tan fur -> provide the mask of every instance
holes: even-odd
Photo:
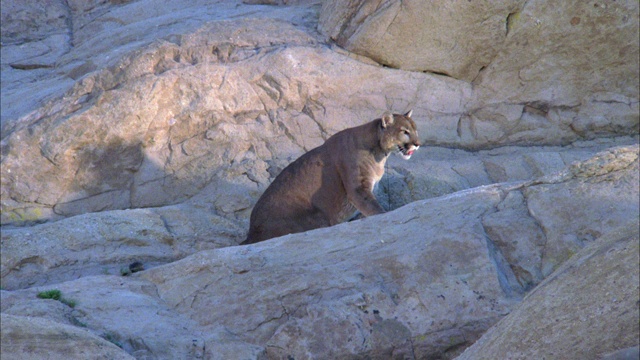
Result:
[[[333,135],[322,145],[306,153],[285,168],[275,179],[257,202],[251,214],[249,234],[243,244],[249,244],[292,233],[296,233],[337,224],[350,218],[357,208],[365,217],[385,212],[372,193],[374,186],[383,176],[386,159],[391,152],[399,151],[406,160],[420,146],[416,126],[409,112],[404,115],[386,113],[380,118],[360,126],[346,129]]]

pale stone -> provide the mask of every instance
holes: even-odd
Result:
[[[637,3],[592,4],[572,1],[556,8],[540,1],[487,3],[454,2],[425,12],[417,11],[433,5],[413,2],[283,0],[249,1],[280,6],[250,5],[240,1],[35,1],[25,4],[2,0],[1,272],[2,357],[24,353],[25,338],[57,339],[46,347],[59,358],[75,356],[55,352],[65,347],[113,358],[212,358],[454,358],[514,308],[529,291],[532,299],[555,281],[536,288],[544,278],[592,243],[640,217],[638,199],[638,36]],[[245,247],[234,246],[244,239],[252,206],[273,178],[288,164],[339,130],[373,120],[385,111],[404,112],[411,108],[424,146],[408,162],[392,156],[375,194],[390,213]],[[405,28],[408,19],[434,18],[428,25],[441,27],[419,41],[457,39],[457,48],[430,49],[428,73],[391,69],[325,41],[316,29],[351,14],[352,25],[332,29],[352,33],[353,44],[382,44],[387,49],[404,43],[387,39],[408,29],[414,41],[424,26]],[[590,346],[609,359],[636,353],[638,347],[623,341],[604,346],[595,338]],[[39,291],[58,289],[76,305],[36,298]],[[616,284],[637,291],[637,273],[626,271]],[[366,32],[380,29],[386,18],[390,30],[371,43]],[[601,303],[596,292],[581,305],[588,309]],[[554,293],[536,301],[538,307],[554,302]],[[561,332],[563,338],[542,337],[554,345],[572,336]],[[586,332],[579,324],[571,323],[565,329]],[[576,308],[564,309],[568,317],[580,316]],[[621,301],[621,311],[638,311]],[[603,327],[617,328],[602,318]],[[597,266],[582,272],[600,273]]]
[[[620,228],[612,231],[578,252],[560,267],[535,289],[529,293],[518,307],[503,319],[457,359],[508,359],[555,358],[632,359],[638,356],[637,346],[640,329],[638,321],[639,275],[638,267],[640,238],[638,232],[638,221],[636,219]]]
[[[1,336],[0,356],[6,359],[27,360],[49,358],[82,359],[82,358],[127,360],[135,358],[108,341],[93,334],[87,330],[41,318],[1,314],[2,331]]]
[[[319,30],[350,51],[365,55],[383,64],[402,69],[417,71],[426,71],[446,74],[456,78],[471,81],[476,77],[480,70],[489,64],[501,49],[507,32],[507,17],[522,7],[523,1],[506,0],[502,1],[458,1],[442,3],[436,3],[414,0],[410,1],[324,1],[319,24]]]
[[[319,4],[305,1],[295,6],[240,5],[229,1],[215,4],[180,2],[150,6],[145,2],[75,2],[67,5],[72,28],[65,27],[51,36],[71,36],[72,40],[60,38],[56,42],[74,42],[67,50],[46,52],[37,34],[26,34],[24,52],[13,45],[3,46],[2,117],[2,225],[28,225],[98,211],[166,206],[201,198],[212,199],[215,213],[231,219],[245,219],[257,195],[284,166],[337,131],[369,121],[389,109],[399,112],[412,108],[424,144],[477,149],[513,144],[567,144],[582,137],[632,133],[637,124],[637,94],[630,90],[580,88],[587,96],[582,108],[559,101],[548,103],[487,97],[485,82],[470,83],[448,77],[370,66],[323,45],[314,31]],[[410,179],[410,198],[428,197],[462,189],[467,183],[453,171],[434,168],[437,178]],[[488,161],[482,168],[493,181],[537,176],[541,171],[514,159],[504,163]],[[56,67],[21,71],[10,67],[5,58],[18,62],[45,56]],[[528,36],[513,14],[513,36]],[[486,174],[470,174],[459,165],[476,186]],[[547,8],[527,4],[527,12],[541,11]],[[216,192],[217,187],[229,192],[223,197]],[[22,20],[2,26],[21,26]],[[459,3],[458,7],[476,6]]]

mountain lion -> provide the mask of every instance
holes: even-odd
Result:
[[[251,213],[249,233],[242,245],[249,244],[292,233],[296,233],[337,224],[350,218],[357,208],[365,217],[385,212],[372,193],[374,186],[384,174],[386,160],[391,152],[396,151],[407,161],[420,145],[416,127],[410,111],[403,115],[386,112],[381,117],[363,125],[343,130],[330,137],[324,144],[306,153],[285,168],[274,180],[259,199]]]

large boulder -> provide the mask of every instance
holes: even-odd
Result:
[[[638,299],[640,298],[639,281],[640,242],[638,222],[634,221],[626,226],[610,232],[578,252],[525,297],[521,304],[461,355],[457,360],[570,358],[583,359],[636,359],[638,355],[638,341],[640,331]]]
[[[479,1],[450,1],[443,3],[415,0],[393,1],[378,1],[362,0],[348,1],[324,1],[318,26],[318,30],[346,49],[368,57],[380,63],[396,68],[414,71],[439,73],[448,75],[461,80],[472,81],[478,74],[480,70],[488,65],[502,49],[507,33],[507,17],[521,9],[525,1],[521,0]]]
[[[1,284],[5,290],[57,283],[91,275],[118,275],[126,272],[132,263],[139,262],[149,267],[174,261],[201,250],[230,246],[239,243],[245,230],[235,223],[193,206],[170,206],[153,209],[119,210],[81,215],[59,221],[26,228],[3,229],[1,251]]]
[[[439,73],[470,82],[476,79],[480,73],[500,74],[500,81],[487,82],[502,94],[511,98],[521,94],[512,92],[517,89],[555,88],[556,90],[536,100],[549,100],[553,97],[579,95],[572,101],[581,100],[583,94],[603,87],[602,80],[606,80],[607,91],[621,91],[630,95],[637,95],[638,59],[638,6],[636,2],[614,3],[589,3],[581,1],[570,1],[559,4],[549,4],[544,1],[505,0],[499,1],[452,1],[445,4],[415,0],[394,0],[384,1],[356,0],[348,1],[331,0],[323,2],[318,27],[319,31],[346,49],[371,58],[383,64],[401,69]]]
[[[125,69],[145,69],[135,79],[110,89],[114,84],[103,85],[115,75],[108,71],[82,79],[67,100],[83,102],[44,118],[35,126],[26,126],[13,132],[3,140],[2,192],[3,223],[25,223],[103,210],[156,206],[179,203],[192,197],[208,186],[222,188],[237,188],[236,205],[222,198],[214,207],[237,206],[223,210],[231,216],[250,207],[251,203],[242,198],[262,189],[286,164],[305,151],[321,144],[324,138],[344,128],[378,118],[386,105],[385,98],[396,91],[404,99],[420,96],[419,103],[440,108],[447,113],[461,111],[457,103],[440,103],[417,91],[422,85],[439,89],[455,98],[467,90],[450,81],[386,70],[386,84],[381,87],[371,75],[381,71],[324,49],[303,47],[278,49],[263,55],[237,49],[238,63],[225,64],[191,59],[185,67],[174,61],[179,50],[175,44],[163,42],[127,65]],[[262,22],[250,22],[258,35],[264,30],[258,25]],[[235,29],[229,24],[219,24],[215,29]],[[428,134],[428,123],[420,121],[421,130]],[[266,26],[290,27],[268,21]],[[350,82],[361,84],[362,88],[352,89]],[[203,32],[200,39],[208,39],[210,32]],[[239,61],[249,55],[253,60]],[[362,101],[371,105],[357,106]]]
[[[33,1],[26,4],[2,0],[1,262],[2,355],[19,358],[35,337],[60,342],[51,345],[52,353],[69,346],[111,357],[193,359],[289,357],[453,358],[513,309],[522,297],[586,245],[620,226],[638,226],[638,126],[637,51],[637,17],[624,15],[638,4],[570,4],[579,12],[567,17],[539,1],[485,3],[497,16],[486,16],[486,28],[472,30],[487,46],[484,50],[472,36],[457,39],[478,57],[458,54],[451,65],[467,75],[458,79],[442,75],[384,67],[363,56],[327,44],[315,30],[335,1],[300,0],[195,2],[178,0],[161,4],[152,0]],[[341,129],[369,121],[387,110],[399,112],[412,108],[425,146],[408,163],[390,159],[377,197],[391,213],[245,247],[232,246],[243,240],[252,204],[285,165]],[[364,20],[391,19],[384,9],[399,9],[388,27],[394,31],[424,3],[388,1],[379,7],[380,16],[370,13],[379,3],[350,1]],[[446,6],[471,20],[483,10],[456,1]],[[37,298],[39,291],[61,289],[65,302]],[[578,46],[584,46],[585,56],[566,55]],[[429,15],[461,25],[433,9]],[[252,4],[299,4],[294,6],[247,5]]]
[[[161,41],[124,59],[118,66],[83,77],[59,103],[52,103],[34,117],[15,123],[3,140],[2,177],[2,224],[27,224],[95,211],[168,205],[185,201],[204,190],[217,189],[213,207],[221,216],[245,216],[252,203],[253,193],[260,192],[285,165],[303,152],[321,144],[325,138],[341,129],[366,122],[380,116],[392,95],[400,100],[392,106],[403,109],[417,103],[448,113],[461,112],[460,100],[470,88],[451,80],[385,70],[362,64],[324,48],[313,47],[314,40],[290,24],[272,20],[243,20],[231,22],[216,22],[174,42]],[[436,89],[437,97],[419,91],[423,87]],[[420,128],[428,134],[428,123],[422,119]],[[376,79],[379,75],[385,76],[384,85]],[[239,32],[243,37],[232,37]],[[224,196],[233,196],[233,202]]]
[[[105,1],[101,0],[33,0],[26,3],[22,1],[3,0],[0,8],[2,23],[2,107],[1,120],[3,133],[17,120],[52,102],[58,103],[62,95],[70,89],[77,80],[94,71],[118,66],[124,56],[159,39],[180,40],[180,35],[192,32],[207,22],[232,18],[253,17],[279,19],[306,27],[311,23],[314,28],[317,10],[311,5],[285,9],[269,6],[243,6],[236,1],[219,1],[212,3],[181,0],[163,3],[147,0],[138,1],[118,0]],[[37,117],[42,116],[43,109],[31,115]],[[241,33],[235,36],[241,38]]]
[[[566,1],[561,4],[552,4],[545,1],[455,1],[444,4],[427,1],[411,0],[370,1],[366,0],[323,2],[318,28],[323,34],[348,50],[371,58],[383,64],[402,69],[443,74],[472,83],[475,91],[457,126],[459,136],[476,147],[494,143],[531,141],[563,143],[581,137],[592,137],[606,134],[637,133],[639,120],[638,96],[639,62],[638,2],[595,3],[580,1]]]

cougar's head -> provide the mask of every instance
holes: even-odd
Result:
[[[420,143],[415,123],[411,118],[412,110],[403,115],[393,114],[389,112],[385,112],[381,119],[380,140],[380,144],[385,153],[396,152],[406,160],[410,159],[411,155],[420,147]]]

